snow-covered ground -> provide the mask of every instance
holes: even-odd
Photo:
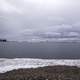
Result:
[[[72,60],[73,59],[69,60],[71,59],[40,59],[26,58],[18,58],[12,59],[0,58],[0,73],[3,73],[14,69],[25,68],[34,68],[48,66],[60,65],[64,65],[75,66],[80,67],[80,59],[76,59]]]

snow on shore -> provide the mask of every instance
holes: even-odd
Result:
[[[80,67],[80,59],[76,59],[72,60],[73,59],[69,60],[71,59],[40,59],[26,58],[18,58],[12,59],[0,58],[0,73],[4,73],[11,70],[22,68],[34,68],[48,66],[61,65],[75,66]]]

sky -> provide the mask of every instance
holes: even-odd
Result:
[[[80,9],[80,0],[0,0],[0,38],[5,38],[12,41],[29,41],[27,40],[35,41],[40,40],[44,41],[49,40],[56,40],[54,39],[61,40],[80,40]]]

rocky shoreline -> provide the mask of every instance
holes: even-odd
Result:
[[[14,70],[4,73],[1,73],[0,76],[0,80],[80,80],[80,68],[79,68],[75,66],[48,66],[44,67],[41,67],[33,69],[35,68],[26,69],[22,69]]]

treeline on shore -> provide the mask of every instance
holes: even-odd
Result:
[[[7,42],[7,40],[5,39],[0,39],[0,42]]]

